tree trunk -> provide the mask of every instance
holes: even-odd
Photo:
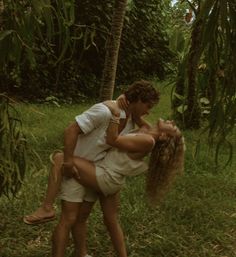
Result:
[[[196,87],[196,79],[198,63],[200,58],[201,52],[200,54],[200,49],[202,37],[201,38],[202,32],[202,20],[199,20],[195,26],[192,33],[191,47],[190,47],[188,63],[188,69],[187,98],[187,110],[185,113],[185,117],[184,119],[186,128],[196,128],[196,129],[200,127],[200,108],[198,102],[198,97]]]
[[[2,14],[4,9],[4,5],[3,0],[0,0],[0,31],[2,28]]]
[[[183,115],[184,115],[184,106],[185,86],[185,77],[186,61],[187,61],[185,57],[182,62],[182,63],[179,64],[178,68],[178,72],[176,81],[175,86],[175,93],[178,95],[174,95],[172,101],[172,105],[173,117],[176,122],[177,122],[178,126],[183,127],[184,125]],[[181,106],[183,107],[183,111],[181,112],[177,109]]]
[[[106,45],[106,52],[105,61],[102,80],[100,92],[100,97],[101,101],[109,99],[112,99],[114,89],[117,66],[117,65],[120,42],[123,26],[127,2],[127,0],[116,0],[114,9],[111,29],[111,33],[107,40]]]

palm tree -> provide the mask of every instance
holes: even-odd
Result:
[[[117,66],[118,57],[121,37],[123,26],[126,8],[127,4],[127,0],[116,0],[115,3],[112,21],[111,32],[109,36],[108,37],[106,44],[106,52],[104,68],[103,72],[102,81],[100,92],[100,97],[102,101],[104,100],[111,99],[113,95]]]

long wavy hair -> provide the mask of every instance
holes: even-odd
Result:
[[[163,199],[170,188],[177,174],[181,174],[184,169],[184,154],[185,148],[184,139],[181,135],[181,137],[171,137],[164,141],[157,141],[151,153],[149,164],[149,169],[147,173],[146,180],[146,192],[151,205],[155,205],[160,203]]]

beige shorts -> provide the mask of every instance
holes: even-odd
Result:
[[[121,190],[122,185],[124,184],[125,178],[124,176],[116,173],[110,174],[112,173],[106,172],[104,168],[99,166],[96,166],[96,174],[97,182],[98,184],[100,189],[105,196],[112,195],[116,193]]]
[[[98,198],[98,193],[90,188],[86,188],[80,184],[74,179],[73,178],[67,179],[69,178],[63,178],[61,185],[61,189],[59,194],[59,198],[66,201],[71,202],[81,202],[85,201],[90,202],[96,202]],[[121,188],[124,183],[125,179],[123,175],[118,174],[114,173],[112,175],[108,172],[105,172],[104,168],[99,166],[96,166],[96,176],[99,187],[102,193],[106,196],[114,194],[118,192]]]
[[[62,200],[64,200],[70,202],[81,202],[85,201],[90,202],[95,202],[98,198],[98,194],[94,190],[87,188],[86,188],[80,184],[74,179],[73,178],[67,179],[68,178],[63,178],[61,185],[61,189],[59,194],[59,198]]]

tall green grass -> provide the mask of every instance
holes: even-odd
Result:
[[[130,257],[236,257],[236,200],[235,157],[231,166],[222,169],[214,167],[213,157],[202,139],[202,150],[194,160],[194,147],[200,131],[185,131],[187,149],[186,156],[185,174],[177,179],[175,185],[161,206],[152,209],[147,203],[144,191],[144,176],[128,179],[121,196],[120,220],[125,233],[128,252]],[[37,226],[29,226],[24,224],[22,220],[23,216],[30,213],[39,206],[46,188],[49,162],[49,155],[54,149],[62,147],[62,136],[64,128],[73,120],[75,115],[88,108],[88,104],[57,107],[53,105],[27,105],[19,104],[17,107],[22,115],[24,127],[29,143],[38,152],[38,158],[34,158],[38,165],[27,174],[23,186],[16,199],[0,198],[0,257],[45,257],[50,256],[52,230],[55,226],[57,221]],[[102,216],[98,203],[89,220],[88,244],[90,253],[95,257],[115,256],[105,228],[102,222]],[[170,114],[170,89],[161,86],[162,97],[159,104],[147,118],[151,122],[155,122],[158,117],[168,118]],[[71,242],[66,257],[73,256],[73,246]],[[57,210],[59,217],[60,203],[56,202]],[[227,158],[227,152],[221,156],[222,161]]]

